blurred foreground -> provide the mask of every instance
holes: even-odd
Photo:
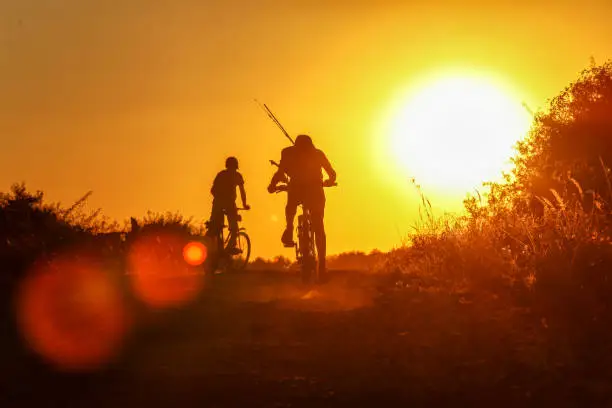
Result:
[[[217,275],[209,282],[205,294],[186,307],[149,312],[138,330],[133,330],[115,361],[104,369],[89,373],[62,373],[46,366],[24,349],[2,358],[0,406],[142,407],[173,406],[239,406],[260,407],[337,406],[397,406],[411,404],[434,406],[603,406],[612,402],[611,372],[602,355],[594,356],[591,350],[581,350],[595,361],[581,360],[579,349],[565,343],[569,337],[527,308],[512,306],[509,301],[491,293],[449,293],[413,284],[391,285],[392,276],[336,271],[332,283],[312,293],[298,286],[296,276],[286,272],[251,272]]]

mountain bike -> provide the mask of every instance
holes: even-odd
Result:
[[[245,269],[248,263],[251,253],[251,242],[245,228],[239,227],[235,237],[236,245],[234,252],[229,246],[233,232],[229,231],[228,226],[224,224],[219,230],[216,236],[212,235],[215,242],[215,251],[207,257],[207,270],[212,272],[221,271],[241,271]],[[212,226],[210,221],[206,221],[207,236],[211,236],[208,232]],[[242,216],[238,213],[237,218],[238,223],[242,221]],[[247,210],[244,208],[238,208],[238,211],[242,211]],[[227,215],[224,211],[224,220]],[[229,232],[225,233],[226,229]]]
[[[296,260],[300,270],[301,279],[304,284],[319,283],[321,280],[318,275],[317,260],[317,255],[315,241],[315,234],[312,229],[311,214],[309,208],[301,202],[298,207],[302,213],[298,213],[296,230],[297,242],[292,243],[295,248],[296,256]],[[274,191],[276,193],[288,191],[288,184],[278,184]],[[337,186],[337,183],[331,184],[324,182],[322,187],[328,187]],[[278,166],[277,163],[271,160],[271,164]]]
[[[297,263],[299,266],[302,283],[307,284],[320,283],[322,278],[318,275],[317,260],[317,254],[315,242],[315,234],[312,228],[311,214],[309,208],[301,202],[298,207],[302,213],[298,213],[296,231],[297,241],[292,244],[295,249]],[[284,183],[276,187],[275,192],[278,193],[283,191],[287,191],[288,186]],[[331,185],[324,184],[325,187],[337,186],[337,182]]]

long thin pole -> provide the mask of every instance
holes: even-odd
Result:
[[[292,144],[295,144],[294,140],[292,139],[288,133],[284,128],[280,122],[268,107],[266,104],[262,104],[256,99],[255,98],[255,102],[259,104],[264,110],[270,118],[280,129],[286,137],[290,140]]]

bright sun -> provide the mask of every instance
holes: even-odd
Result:
[[[390,149],[400,169],[416,179],[417,183],[445,191],[464,192],[480,187],[483,181],[499,179],[502,171],[508,168],[515,143],[525,135],[531,123],[531,117],[518,100],[502,86],[490,80],[480,77],[460,76],[440,78],[429,82],[402,98],[398,107],[393,114],[390,126]]]

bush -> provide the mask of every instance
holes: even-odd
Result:
[[[612,200],[610,172],[605,163],[612,160],[612,65],[608,63],[600,67],[592,67],[551,102],[549,112],[537,114],[529,138],[519,144],[515,171],[506,175],[504,183],[486,183],[488,191],[485,196],[471,195],[466,198],[464,215],[434,216],[429,201],[421,194],[420,218],[405,246],[389,253],[382,267],[387,271],[394,272],[396,281],[401,287],[435,288],[453,292],[489,293],[498,296],[510,296],[513,305],[525,305],[564,332],[575,344],[590,345],[585,350],[612,337],[608,326],[612,321],[612,236],[610,204]]]

